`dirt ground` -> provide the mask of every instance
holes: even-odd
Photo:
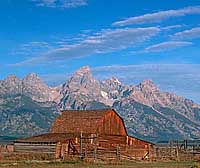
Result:
[[[127,162],[109,163],[105,163],[101,162],[97,163],[88,163],[75,161],[67,162],[50,162],[30,161],[17,162],[13,161],[6,161],[4,162],[0,162],[0,167],[5,168],[200,168],[200,163],[192,162]]]

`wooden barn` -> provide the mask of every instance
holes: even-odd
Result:
[[[153,155],[154,148],[154,144],[128,135],[122,118],[117,114],[115,110],[111,109],[107,109],[103,110],[69,110],[63,111],[61,115],[56,119],[51,128],[50,133],[26,138],[15,141],[14,146],[16,152],[20,152],[49,153],[55,155],[56,160],[60,158],[65,159],[77,156],[83,158],[94,158],[106,159],[110,158],[127,159],[151,159]]]

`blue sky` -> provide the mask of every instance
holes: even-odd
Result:
[[[165,1],[161,0],[141,0],[138,2],[131,0],[25,0],[4,0],[0,2],[0,24],[0,79],[4,79],[8,74],[15,74],[22,79],[27,73],[36,72],[42,77],[44,81],[52,85],[59,84],[67,79],[71,73],[82,66],[89,65],[96,78],[101,79],[109,78],[111,76],[117,76],[123,82],[131,84],[136,84],[142,80],[147,79],[152,79],[161,89],[175,92],[180,95],[193,99],[195,101],[200,102],[200,74],[200,0],[169,0]]]

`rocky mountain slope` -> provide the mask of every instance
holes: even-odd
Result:
[[[57,107],[55,103],[41,103],[33,101],[32,99],[26,96],[22,95],[11,95],[9,96],[0,96],[0,131],[2,137],[2,135],[11,136],[19,136],[32,135],[40,133],[44,133],[48,132],[49,129],[56,116],[58,115],[57,111],[58,111]]]
[[[51,88],[44,84],[39,77],[35,74],[29,74],[22,80],[13,75],[8,76],[4,81],[0,81],[0,135],[3,136],[3,135],[16,136],[30,135],[47,132],[55,118],[58,114],[59,111],[57,107],[57,103],[56,103],[59,99],[58,97],[60,96],[58,88]]]
[[[60,109],[93,109],[106,108],[110,107],[115,109],[124,119],[129,133],[138,137],[153,141],[166,139],[189,138],[200,138],[200,106],[189,100],[171,93],[161,91],[151,80],[147,80],[135,86],[122,84],[116,77],[103,81],[99,81],[93,78],[90,68],[86,66],[75,72],[69,80],[60,87],[52,88],[43,83],[36,74],[30,74],[21,80],[14,76],[13,75],[0,82],[0,120],[2,121],[0,125],[1,134],[5,134],[9,132],[11,134],[22,134],[29,133],[31,129],[35,129],[34,134],[47,131]],[[19,127],[14,127],[15,124]]]
[[[3,95],[12,95],[21,94],[31,98],[31,99],[36,101],[39,102],[47,102],[51,101],[58,102],[60,99],[59,89],[58,87],[52,88],[43,83],[39,77],[38,78],[37,74],[31,73],[32,74],[28,74],[23,80],[21,80],[14,75],[12,75],[8,76],[5,80],[0,81],[0,94]]]

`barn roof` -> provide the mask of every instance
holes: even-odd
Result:
[[[24,138],[18,139],[13,142],[18,143],[53,143],[62,142],[67,140],[76,138],[76,137],[80,138],[80,133],[47,133],[45,134],[40,135]],[[143,141],[143,142],[155,145],[154,143],[140,139],[135,137],[130,136],[128,137],[134,138],[138,140]],[[91,134],[82,133],[83,138],[87,138],[91,136]],[[125,136],[121,136],[113,135],[110,137],[127,137]]]
[[[81,132],[81,131],[85,133],[95,133],[97,129],[97,126],[99,122],[106,114],[110,112],[114,112],[121,118],[113,109],[103,109],[101,110],[68,110],[62,111],[62,114],[57,118],[53,124],[51,129],[51,133],[66,133]]]
[[[79,134],[81,133],[48,133],[46,134],[45,134],[29,137],[16,140],[15,142],[20,143],[54,143],[67,140],[71,139],[82,136]],[[85,136],[88,136],[88,134],[83,134],[83,138]]]

